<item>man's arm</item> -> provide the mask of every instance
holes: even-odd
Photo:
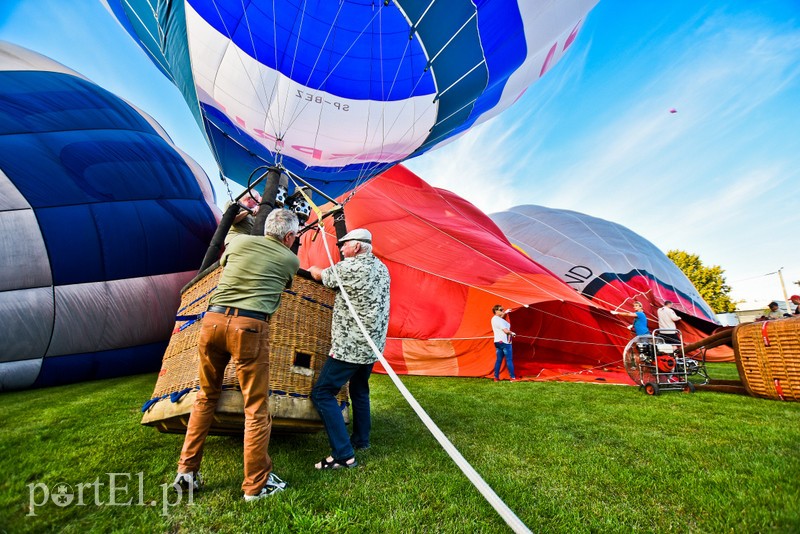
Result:
[[[332,289],[338,289],[338,284],[334,276],[330,272],[328,275],[324,275],[324,273],[333,267],[324,268],[316,266],[311,266],[308,270],[314,280],[321,282],[325,286]],[[341,277],[342,272],[341,270],[338,271]]]
[[[246,208],[240,206],[239,211],[235,217],[232,224],[237,224],[246,218],[250,213]]]
[[[315,266],[311,266],[308,270],[314,280],[321,281],[322,279],[322,273],[323,269],[319,267]]]

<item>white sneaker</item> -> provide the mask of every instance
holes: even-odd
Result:
[[[287,487],[287,483],[280,479],[278,476],[271,472],[265,485],[257,495],[244,495],[244,500],[248,502],[256,500],[270,496],[282,491]]]
[[[191,472],[189,473],[178,473],[172,485],[173,489],[178,492],[191,491],[201,491],[203,484],[202,475],[198,472]]]

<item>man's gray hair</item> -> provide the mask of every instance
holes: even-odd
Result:
[[[360,246],[360,254],[363,253],[371,253],[372,251],[372,244],[364,242],[357,242]]]
[[[264,235],[273,237],[282,242],[287,234],[292,233],[297,234],[299,230],[299,222],[295,213],[285,209],[274,209],[267,217],[264,227]]]

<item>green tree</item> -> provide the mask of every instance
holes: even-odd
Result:
[[[732,301],[729,295],[732,288],[725,283],[724,270],[719,266],[705,266],[697,254],[692,254],[679,250],[669,250],[667,255],[681,270],[693,284],[703,298],[711,307],[715,313],[733,312],[736,308],[736,303]]]

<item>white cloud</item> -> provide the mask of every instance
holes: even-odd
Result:
[[[518,189],[511,179],[514,174],[507,171],[517,166],[517,152],[522,135],[519,126],[507,126],[500,122],[496,121],[473,128],[466,136],[450,144],[416,159],[408,160],[405,165],[432,185],[455,192],[473,203],[487,213],[507,208],[519,202]]]

